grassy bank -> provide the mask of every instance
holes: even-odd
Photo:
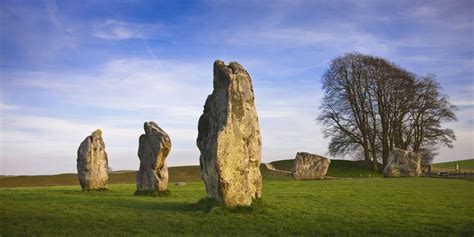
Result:
[[[326,176],[339,177],[369,177],[369,175],[372,177],[381,177],[381,173],[373,171],[370,165],[362,161],[338,160],[331,160],[331,162]],[[271,162],[272,165],[279,170],[290,171],[293,165],[293,159],[288,160],[282,160]]]

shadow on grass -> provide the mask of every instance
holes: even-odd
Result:
[[[227,207],[222,203],[210,198],[203,198],[193,205],[193,207],[196,211],[200,211],[205,213],[220,214],[236,213],[247,214],[255,214],[257,213],[264,214],[267,212],[268,206],[262,199],[258,199],[254,200],[250,206],[245,206]]]
[[[92,192],[90,193],[95,192],[106,192],[110,190],[107,188],[101,188],[99,189],[82,189],[83,192]]]
[[[152,192],[148,191],[142,192],[136,192],[131,195],[122,195],[116,196],[117,194],[110,190],[101,190],[83,191],[79,189],[72,190],[64,189],[59,189],[55,190],[48,190],[47,193],[66,194],[77,204],[84,203],[90,203],[90,199],[94,198],[94,204],[107,207],[131,209],[147,211],[160,211],[181,212],[204,213],[223,215],[235,213],[244,214],[265,214],[270,209],[268,204],[261,199],[255,199],[250,206],[245,206],[227,207],[222,203],[210,198],[204,198],[200,199],[196,202],[182,201],[174,201],[170,191],[164,192]],[[51,201],[58,198],[58,203],[62,201],[63,197],[55,195],[45,195],[46,200]],[[36,197],[36,200],[43,199]]]
[[[231,208],[227,207],[222,203],[210,198],[205,198],[201,199],[196,202],[172,202],[168,195],[165,198],[152,196],[144,196],[140,195],[135,198],[132,197],[125,200],[121,198],[119,199],[111,199],[105,202],[100,203],[101,206],[107,206],[117,208],[123,208],[139,210],[154,211],[186,212],[195,213],[205,213],[223,215],[235,213],[246,214],[265,214],[269,208],[267,204],[262,200],[254,200],[251,206],[238,206]]]
[[[134,195],[139,196],[144,196],[161,197],[167,197],[171,196],[171,191],[169,190],[164,191],[160,191],[150,190],[142,191],[136,190],[138,191],[135,191]]]
[[[88,196],[86,195],[93,196],[100,196],[105,194],[105,195],[109,194],[113,194],[114,192],[108,189],[89,190],[75,189],[53,189],[51,190],[47,190],[43,192],[46,193],[53,193],[60,194],[77,195]]]

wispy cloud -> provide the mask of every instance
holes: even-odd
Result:
[[[3,111],[11,110],[15,110],[19,108],[19,106],[8,104],[1,103],[1,100],[0,102],[0,112]]]
[[[417,6],[409,9],[408,8],[407,13],[411,16],[419,18],[427,18],[436,17],[439,13],[439,9],[436,8],[430,5],[420,5],[422,6]]]
[[[371,52],[386,53],[395,50],[394,46],[389,42],[370,33],[362,31],[350,24],[344,24],[340,25],[334,25],[330,28],[324,28],[317,26],[308,28],[292,27],[294,28],[267,29],[257,35],[257,39],[261,39],[263,44],[272,43],[280,45],[291,45],[291,47],[299,46],[302,47],[314,47],[314,46],[328,49],[328,47],[343,52],[352,51],[356,50],[365,53],[373,53]]]
[[[32,6],[29,4],[3,4],[0,10],[0,14],[2,18],[2,36],[0,40],[2,43],[2,57],[0,57],[0,62],[4,65],[11,65],[31,63],[44,65],[53,62],[58,54],[67,49],[73,49],[77,47],[78,43],[71,33],[69,28],[65,26],[59,9],[54,0],[42,2],[38,1],[39,6]],[[7,62],[6,57],[10,58]]]
[[[58,11],[59,11],[55,0],[46,0],[45,3],[46,8],[48,15],[49,18],[52,23],[56,28],[57,30],[62,31],[63,29],[63,27],[61,22],[59,19],[58,15]]]
[[[109,40],[115,40],[138,39],[149,39],[158,37],[160,32],[160,27],[157,23],[153,24],[145,23],[147,24],[139,23],[135,23],[116,20],[109,19],[104,22],[99,23],[94,27],[93,36],[99,38]]]
[[[84,105],[113,109],[132,110],[155,106],[159,100],[164,104],[173,104],[178,103],[189,95],[198,93],[207,84],[201,84],[202,80],[210,77],[209,72],[213,71],[210,66],[172,61],[163,60],[149,59],[128,58],[112,60],[106,63],[101,70],[83,73],[54,71],[44,72],[6,73],[5,77],[10,85],[38,88],[48,90],[52,93],[62,97],[65,102],[76,104],[79,100]],[[175,92],[183,92],[181,97]],[[207,72],[202,68],[208,68]],[[63,78],[68,78],[67,82]]]

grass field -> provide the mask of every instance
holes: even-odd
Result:
[[[358,178],[366,168],[358,165],[352,168],[345,162],[332,162],[332,175],[344,177],[339,179],[306,181],[296,181],[290,175],[271,171],[261,168],[264,179],[263,198],[251,207],[229,210],[204,199],[206,195],[203,184],[199,179],[199,167],[195,166],[170,168],[170,175],[174,172],[170,185],[171,197],[134,196],[135,187],[134,172],[119,172],[112,175],[108,191],[92,192],[82,192],[76,181],[71,181],[73,186],[36,187],[8,187],[4,184],[35,185],[34,177],[16,177],[0,178],[0,224],[0,236],[37,235],[71,235],[76,236],[105,235],[109,236],[124,235],[192,235],[271,236],[294,235],[367,236],[473,236],[474,229],[474,180],[419,178],[383,178],[372,176],[372,178]],[[186,186],[173,186],[174,181],[186,181]],[[276,165],[283,169],[289,162],[283,161]],[[55,180],[62,180],[60,175]],[[348,169],[354,172],[344,172]]]
[[[205,202],[197,202],[206,195],[202,182],[191,182],[184,186],[171,186],[171,197],[132,196],[136,186],[132,184],[120,184],[110,185],[110,190],[101,192],[83,192],[76,186],[29,188],[8,188],[0,189],[1,210],[0,225],[0,232],[2,236],[26,234],[31,235],[117,235],[144,234],[169,235],[235,235],[244,236],[267,235],[337,235],[341,236],[356,235],[427,236],[472,236],[474,232],[474,188],[474,182],[467,180],[416,178],[388,179],[377,178],[361,178],[318,181],[274,180],[264,181],[263,199],[251,209],[244,209],[233,213],[221,207],[217,207],[209,211]]]

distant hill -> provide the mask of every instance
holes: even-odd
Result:
[[[0,178],[0,187],[24,187],[47,186],[64,186],[79,185],[77,174],[73,173],[67,173],[69,174],[48,175],[26,176],[7,176]],[[199,166],[183,166],[179,167],[169,167],[170,183],[180,181],[191,181],[200,180],[200,170]],[[136,183],[136,171],[122,171],[118,170],[109,174],[109,184],[130,183]]]
[[[0,188],[5,187],[25,187],[48,186],[64,186],[79,185],[77,174],[72,173],[66,174],[50,175],[28,176],[5,176],[0,179]],[[328,171],[327,176],[338,177],[368,177],[369,173],[373,177],[380,176],[380,173],[373,171],[369,165],[362,161],[336,160],[332,160]],[[170,186],[179,181],[185,182],[200,181],[200,166],[180,166],[178,167],[169,167]],[[110,173],[109,177],[109,184],[120,184],[135,183],[136,175],[136,171],[124,170],[121,170]],[[262,164],[260,168],[264,180],[276,180],[293,179],[292,175],[287,173],[277,172],[269,170]],[[290,171],[294,160],[278,160],[270,163],[277,169],[286,171]]]
[[[436,163],[432,165],[434,169],[438,170],[441,169],[448,171],[454,170],[456,164],[459,164],[461,170],[470,171],[474,171],[474,159],[469,159],[465,160],[462,160],[446,162]]]
[[[66,186],[79,185],[77,174],[73,173],[67,173],[69,174],[47,175],[25,176],[3,176],[0,180],[0,188],[11,187],[26,187],[49,186]],[[201,181],[200,172],[200,166],[180,166],[178,167],[169,167],[169,182],[171,186],[176,182],[184,181],[182,182]],[[136,182],[136,171],[119,170],[109,174],[109,184],[127,184]],[[261,169],[263,180],[290,179],[294,178],[289,174],[284,174],[266,169],[262,163]]]

